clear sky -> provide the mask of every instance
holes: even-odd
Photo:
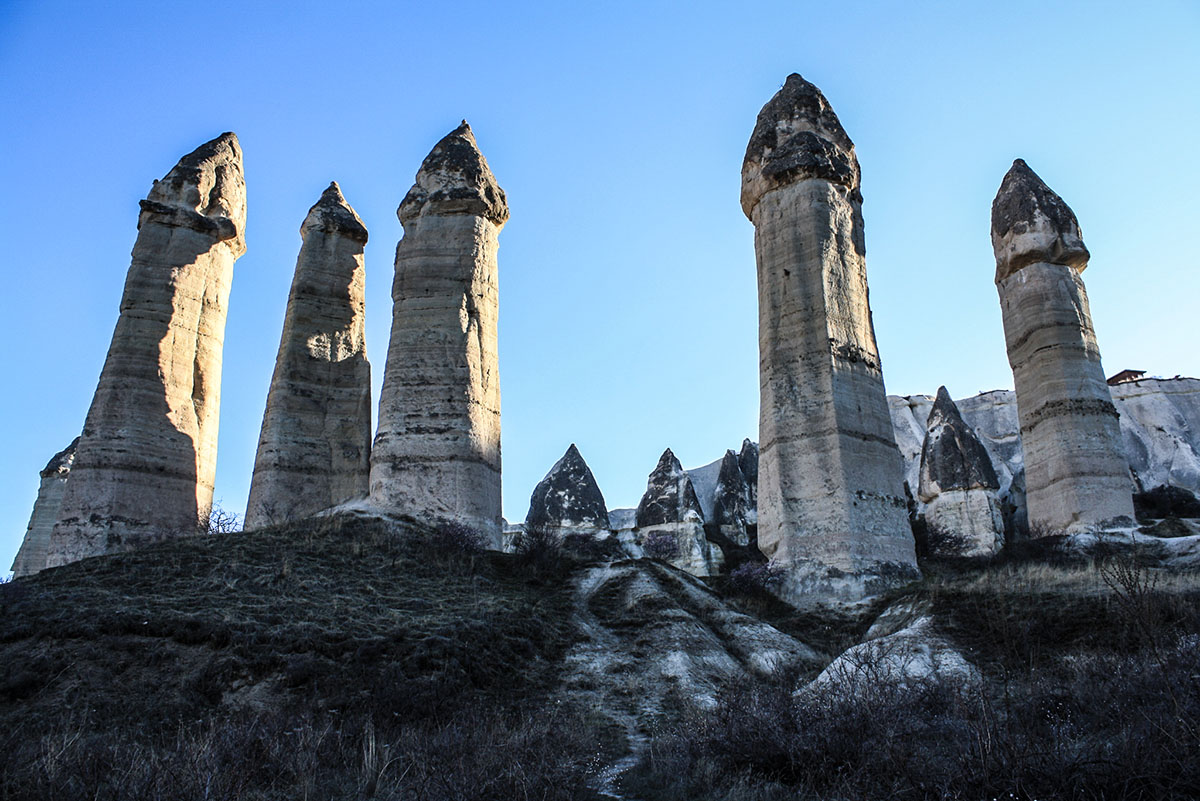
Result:
[[[611,507],[635,505],[662,449],[671,447],[687,468],[709,462],[757,431],[757,331],[753,231],[738,205],[741,159],[758,110],[794,70],[822,88],[856,145],[862,168],[871,302],[889,393],[932,393],[944,383],[955,397],[1010,385],[988,233],[990,201],[1013,158],[1022,157],[1075,209],[1093,257],[1085,279],[1107,373],[1132,367],[1163,375],[1200,375],[1196,314],[1200,275],[1194,250],[1200,223],[1200,5],[1196,2],[683,2],[531,3],[472,2],[102,3],[5,0],[0,5],[0,215],[4,228],[0,425],[0,573],[12,562],[36,494],[39,468],[80,431],[112,335],[141,199],[184,153],[225,130],[237,131],[244,150],[249,203],[248,252],[236,265],[226,336],[216,497],[226,510],[242,512],[305,212],[334,178],[371,231],[367,247],[368,341],[377,398],[388,334],[394,247],[402,232],[394,212],[427,151],[465,116],[509,199],[512,217],[500,237],[501,357],[505,515],[522,520],[532,488],[572,441],[579,445]]]

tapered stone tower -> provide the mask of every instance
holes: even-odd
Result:
[[[425,520],[458,522],[474,528],[498,549],[501,536],[500,390],[497,349],[498,292],[497,237],[509,215],[505,197],[481,152],[466,121],[437,144],[425,160],[397,213],[406,233],[397,248],[393,296],[393,322],[380,402],[378,428],[371,455],[370,496],[376,506]]]
[[[234,133],[225,133],[184,157],[142,200],[137,235],[113,338],[86,421],[50,541],[47,565],[52,567],[95,555],[130,549],[172,537],[196,534],[207,521],[212,501],[216,461],[223,340],[234,261],[245,251],[244,233],[246,204],[241,148]]]
[[[1118,418],[1104,374],[1082,274],[1090,258],[1073,211],[1019,158],[1004,178],[992,207],[992,241],[997,263],[995,279],[1000,299],[1009,361],[1013,370],[1026,476],[1027,505],[1031,532],[1047,534],[1133,524],[1132,482],[1123,449]]]
[[[370,369],[365,346],[364,248],[369,235],[360,218],[346,201],[337,184],[332,182],[309,212],[300,229],[302,244],[289,297],[280,347],[266,405],[245,519],[247,529],[300,519],[344,502],[367,497],[371,438]]]
[[[15,578],[37,573],[47,566],[48,547],[51,533],[59,512],[72,465],[74,461],[79,438],[77,437],[63,450],[57,453],[40,473],[40,485],[25,537],[11,567]]]
[[[858,600],[917,575],[913,537],[907,518],[900,455],[894,440],[868,300],[859,168],[853,145],[822,93],[795,73],[761,110],[742,165],[741,206],[755,227],[759,299],[760,407],[758,544],[764,553],[790,569],[782,595],[797,604]]]

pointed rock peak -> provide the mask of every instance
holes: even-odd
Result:
[[[996,281],[1000,281],[1028,265],[1043,262],[1069,266],[1080,272],[1085,268],[1090,255],[1084,243],[1076,216],[1066,203],[1021,159],[1016,159],[1004,178],[992,205],[991,236],[997,263]]]
[[[478,148],[472,129],[464,119],[461,125],[438,142],[426,158],[416,176],[416,182],[402,201],[397,213],[402,223],[424,214],[467,214],[485,217],[497,225],[503,225],[510,215],[504,191],[500,188],[486,160]]]
[[[718,481],[722,481],[725,477],[742,476],[738,456],[731,450],[727,450],[723,456],[720,468]]]
[[[607,529],[609,525],[606,503],[593,475],[576,446],[572,444],[533,491],[525,523],[527,531],[544,530],[551,528],[584,528]]]
[[[845,186],[858,198],[860,172],[853,144],[827,100],[816,86],[793,72],[778,93],[761,109],[747,148],[743,165],[741,201],[745,214],[750,217],[762,196],[768,192],[804,179],[817,178]]]
[[[219,240],[238,239],[237,245],[244,252],[243,232],[246,212],[246,200],[241,147],[235,134],[227,132],[204,144],[182,158],[162,180],[155,181],[146,199],[141,203],[143,216],[139,221],[139,228],[148,213],[156,221],[169,225],[189,227],[216,236]]]
[[[647,489],[637,508],[636,523],[638,527],[661,524],[693,521],[702,523],[705,517],[690,477],[684,470],[669,447],[664,452],[648,480]]]
[[[936,397],[928,418],[927,429],[943,425],[952,424],[965,426],[966,425],[957,406],[949,394],[945,386],[940,386],[937,392]]]
[[[368,239],[368,232],[361,219],[345,199],[338,184],[335,180],[325,189],[317,203],[312,206],[300,229],[301,235],[306,236],[312,231],[319,231],[330,234],[338,234],[365,244]]]
[[[918,498],[927,503],[942,492],[959,489],[998,489],[999,483],[989,454],[965,420],[944,386],[939,390],[928,420],[928,433],[922,448],[919,471]]]
[[[738,458],[739,466],[748,483],[753,487],[757,484],[758,476],[758,472],[759,450],[758,445],[747,438],[743,442]]]
[[[666,448],[660,458],[653,473],[675,474],[683,472],[681,464],[670,448]]]

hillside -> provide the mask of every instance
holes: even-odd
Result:
[[[462,529],[433,530],[412,521],[340,516],[258,531],[205,537],[67,565],[0,587],[0,797],[14,799],[525,799],[612,797],[633,799],[916,798],[969,797],[1150,798],[1195,796],[1199,791],[1200,579],[1144,566],[1128,553],[1082,560],[1042,546],[986,563],[925,564],[925,580],[854,614],[801,614],[748,583],[718,577],[707,584],[661,563],[559,551],[541,542],[519,554],[480,552]],[[965,665],[959,675],[912,669],[922,663]]]

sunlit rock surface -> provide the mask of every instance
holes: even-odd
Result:
[[[501,463],[500,390],[497,347],[498,293],[498,235],[509,215],[505,197],[478,147],[470,127],[465,122],[437,144],[419,169],[415,182],[397,211],[406,233],[397,248],[393,289],[393,322],[380,402],[378,428],[371,453],[370,498],[380,508],[425,519],[458,522],[477,530],[496,549],[501,545]]]
[[[997,263],[996,274],[1009,359],[1013,371],[1023,444],[1028,516],[1031,529],[1036,535],[1126,525],[1133,521],[1132,486],[1116,412],[1105,376],[1082,277],[1089,257],[1073,211],[1019,158],[1005,177],[992,206],[992,241]]]
[[[241,149],[235,134],[225,133],[184,157],[142,200],[137,233],[113,339],[84,426],[57,521],[51,534],[47,566],[56,566],[90,556],[132,549],[168,538],[196,534],[207,521],[212,503],[216,463],[222,358],[227,307],[235,260],[245,251],[246,198]]]
[[[365,348],[364,249],[369,234],[359,217],[345,199],[336,183],[332,183],[309,212],[301,227],[302,244],[290,291],[279,351],[264,414],[245,519],[247,529],[301,519],[332,506],[367,496],[371,437],[371,401],[370,368]]]
[[[791,602],[803,605],[860,600],[918,575],[903,486],[902,460],[895,444],[869,306],[858,160],[852,142],[819,89],[793,74],[760,113],[743,162],[741,204],[754,226],[759,295],[760,409],[758,503],[758,543],[764,553],[789,568],[781,594]]]
[[[79,438],[77,437],[63,450],[55,454],[40,473],[40,485],[25,536],[13,562],[12,569],[15,578],[35,573],[45,568],[51,531],[59,513],[67,481],[74,461]]]

